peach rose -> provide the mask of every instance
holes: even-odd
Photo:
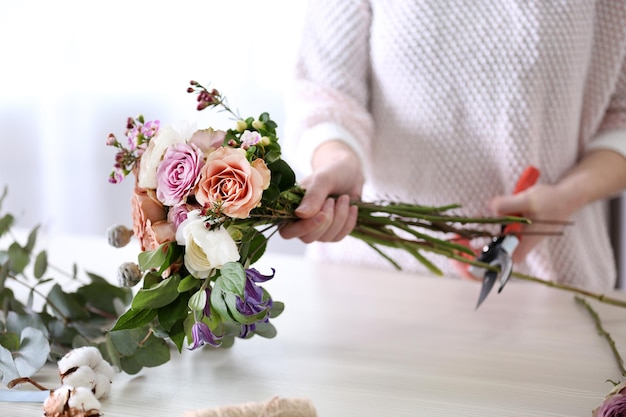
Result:
[[[234,218],[247,218],[251,210],[258,206],[261,200],[263,191],[269,187],[271,174],[265,163],[262,159],[257,159],[251,163],[246,158],[246,152],[240,148],[235,148],[222,147],[211,153],[202,169],[196,197],[197,201],[205,207],[220,207],[221,212],[225,215]]]
[[[158,201],[154,190],[146,190],[136,186],[134,190],[131,202],[133,226],[133,233],[138,240],[142,251],[155,249],[162,243],[175,240],[175,227],[166,221],[166,208]]]

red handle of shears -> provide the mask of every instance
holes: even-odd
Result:
[[[529,165],[523,172],[519,178],[513,193],[516,194],[525,190],[535,184],[539,178],[540,172],[535,166]],[[503,233],[506,234],[520,234],[522,227],[522,223],[513,223],[506,226]],[[520,216],[519,214],[515,214],[516,216]]]

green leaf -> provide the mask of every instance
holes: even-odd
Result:
[[[270,164],[268,167],[272,173],[272,182],[277,185],[281,192],[289,189],[293,187],[296,183],[296,176],[293,170],[287,162],[282,159],[278,159]]]
[[[60,315],[64,318],[68,318],[77,320],[87,318],[88,314],[84,308],[84,302],[74,294],[65,293],[59,285],[55,284],[50,291],[47,298],[48,304],[55,315]]]
[[[8,331],[13,332],[19,334],[25,329],[29,327],[35,328],[43,332],[47,337],[47,329],[45,324],[37,313],[32,312],[24,313],[18,313],[14,311],[10,311],[7,315],[6,320],[6,326]]]
[[[135,296],[132,302],[132,309],[149,309],[162,307],[174,301],[179,295],[177,289],[180,282],[180,275],[174,275],[147,289],[140,289]]]
[[[15,220],[14,221],[14,217],[10,214],[7,214],[0,218],[0,236],[2,236],[8,232],[13,225]]]
[[[18,274],[22,273],[30,261],[29,253],[15,241],[9,247],[8,251],[10,266],[11,270],[15,273]]]
[[[133,356],[139,348],[139,344],[144,340],[150,331],[147,326],[145,327],[126,330],[118,330],[109,332],[107,335],[115,349],[122,356]]]
[[[33,271],[35,278],[39,279],[44,275],[47,270],[48,266],[47,255],[46,251],[42,251],[37,255],[34,266],[34,271]]]
[[[28,237],[26,246],[24,248],[27,252],[29,254],[32,252],[35,246],[37,239],[37,237],[39,226],[37,226],[31,230]]]
[[[15,351],[18,350],[20,341],[19,334],[11,332],[0,333],[0,345],[11,351]]]
[[[169,333],[173,326],[180,320],[184,320],[189,314],[187,309],[188,307],[189,295],[182,295],[175,300],[175,301],[163,307],[158,309],[158,316],[159,324]]]
[[[182,248],[178,246],[175,242],[165,242],[153,251],[147,251],[141,252],[138,256],[138,263],[141,270],[144,271],[151,269],[156,269],[160,274],[173,264],[182,254]]]
[[[226,304],[223,296],[223,292],[221,288],[220,282],[219,280],[214,283],[213,289],[210,296],[210,300],[212,311],[212,315],[216,314],[221,317],[225,320],[233,320],[228,311],[228,308]]]
[[[283,302],[275,301],[274,300],[271,308],[270,311],[270,318],[274,318],[279,316],[284,311],[284,307],[285,307]]]
[[[129,304],[132,298],[132,293],[130,289],[117,287],[103,280],[98,280],[96,281],[78,288],[76,292],[79,295],[84,299],[86,305],[93,307],[98,310],[103,311],[111,315],[117,316],[117,312],[115,300],[120,299],[126,307]]]
[[[157,310],[153,309],[130,309],[119,317],[117,321],[111,331],[131,330],[132,329],[140,328],[151,322],[155,318],[157,314]]]
[[[220,281],[220,286],[224,292],[236,294],[243,299],[244,297],[244,292],[246,281],[245,271],[242,265],[237,262],[229,262],[224,264],[220,271],[220,275],[215,282]]]
[[[271,323],[267,322],[261,322],[256,325],[255,332],[253,333],[266,338],[274,338],[277,334],[277,332],[275,328]]]
[[[151,335],[145,343],[140,348],[135,355],[143,366],[148,367],[153,367],[161,365],[169,361],[170,357],[170,348],[164,340]]]
[[[5,283],[7,278],[9,274],[9,270],[10,270],[8,262],[4,262],[0,267],[0,289],[2,289],[5,287]]]
[[[50,350],[50,346],[43,332],[34,328],[28,327],[22,331],[20,338],[20,347],[16,355],[14,352],[14,364],[20,376],[32,376],[46,363]]]
[[[181,280],[181,281],[178,286],[177,291],[180,293],[186,292],[191,290],[194,289],[200,285],[201,281],[191,275],[188,275],[188,276]]]

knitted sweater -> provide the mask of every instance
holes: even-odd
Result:
[[[313,149],[325,140],[339,139],[354,147],[367,169],[363,200],[386,199],[430,205],[462,204],[462,213],[473,216],[490,215],[486,203],[496,195],[511,193],[518,176],[531,163],[541,170],[540,182],[554,183],[592,147],[607,148],[626,155],[626,0],[585,0],[558,2],[538,0],[458,1],[315,0],[307,12],[292,92],[287,108],[287,138],[297,141],[298,159],[307,166]],[[601,201],[578,210],[562,236],[547,238],[514,270],[602,292],[615,286],[616,268],[607,228],[606,209]],[[315,244],[309,250],[316,258],[391,268],[387,261],[359,242],[349,237],[339,243]],[[408,271],[425,271],[419,263],[403,252],[388,252]],[[456,275],[448,260],[437,255],[427,255],[449,275]]]

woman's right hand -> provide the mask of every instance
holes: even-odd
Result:
[[[295,213],[301,220],[286,225],[280,229],[280,235],[286,239],[298,238],[305,243],[310,243],[315,241],[328,242],[336,242],[348,235],[356,225],[357,215],[357,207],[350,204],[351,200],[360,197],[364,181],[362,166],[356,154],[348,145],[338,141],[330,141],[319,146],[314,153],[312,162],[313,172],[299,184],[307,191]]]

